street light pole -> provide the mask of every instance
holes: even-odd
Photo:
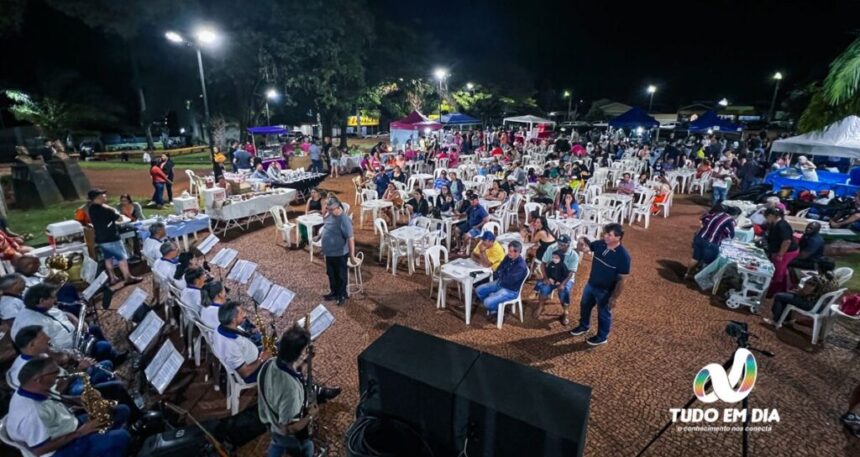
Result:
[[[649,85],[647,89],[647,91],[650,95],[649,100],[649,106],[648,113],[650,114],[652,111],[653,101],[654,95],[657,89],[655,85]]]
[[[768,114],[768,122],[773,121],[774,116],[775,104],[780,84],[783,77],[780,72],[776,72],[772,78],[776,81],[772,98]]]
[[[216,168],[214,157],[215,151],[214,141],[209,108],[207,92],[206,87],[204,70],[202,60],[202,55],[199,47],[195,47],[196,50],[198,66],[202,92],[204,105],[205,120],[211,159],[213,164],[213,169]]]
[[[565,92],[564,90],[564,96],[568,99],[567,120],[569,123],[571,120],[571,110],[572,96],[571,92],[566,90]]]

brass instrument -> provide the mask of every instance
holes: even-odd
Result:
[[[84,383],[84,388],[80,397],[82,405],[91,420],[104,425],[97,432],[103,434],[112,427],[113,419],[113,409],[118,403],[112,400],[106,400],[102,397],[101,393],[92,386],[89,379],[89,375],[85,372],[76,372],[68,375],[67,377],[80,377]]]
[[[261,335],[261,345],[264,351],[268,351],[273,357],[277,357],[278,352],[277,345],[277,338],[275,332],[275,328],[273,320],[269,323],[271,327],[271,334],[266,331],[266,327],[258,311],[255,313],[255,325],[258,329]]]
[[[315,353],[313,340],[310,340],[307,350],[307,354],[305,360],[306,367],[305,376],[305,382],[304,386],[305,396],[303,408],[303,415],[307,414],[317,403],[317,393],[313,378],[313,360]],[[295,435],[301,439],[311,438],[315,433],[316,425],[312,417],[305,428]],[[310,336],[311,312],[305,316],[304,327]]]

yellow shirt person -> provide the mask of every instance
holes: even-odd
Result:
[[[506,254],[505,250],[500,243],[495,241],[495,236],[492,232],[486,231],[481,236],[481,240],[472,252],[472,259],[484,266],[488,266],[494,271],[496,270],[504,258]],[[483,251],[484,256],[481,255]]]

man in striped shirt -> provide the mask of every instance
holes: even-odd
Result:
[[[725,239],[734,237],[735,221],[733,217],[728,213],[725,207],[718,205],[714,210],[702,216],[701,221],[701,226],[694,236],[692,245],[693,249],[693,262],[689,267],[685,275],[685,279],[691,278],[694,272],[700,264],[706,265],[714,261],[718,256],[720,243]]]

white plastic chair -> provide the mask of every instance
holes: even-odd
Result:
[[[36,457],[29,449],[26,445],[13,440],[9,436],[6,427],[5,421],[6,421],[5,415],[1,421],[0,419],[0,441],[15,449],[19,451],[23,457]]]
[[[363,292],[363,280],[361,270],[361,266],[363,265],[364,257],[364,253],[359,251],[355,255],[356,263],[350,258],[347,263],[348,269],[347,291],[350,295]]]
[[[221,363],[227,374],[227,390],[226,395],[227,407],[231,412],[231,416],[235,416],[239,411],[240,399],[241,391],[249,389],[256,389],[257,383],[248,383],[234,370]]]
[[[193,170],[187,169],[186,168],[185,173],[189,180],[189,193],[193,196],[197,196],[200,192],[199,184],[198,179],[196,175]]]
[[[390,236],[388,238],[388,253],[389,255],[392,274],[396,276],[396,273],[399,259],[403,258],[407,259],[407,268],[411,273],[411,267],[407,242]]]
[[[194,324],[199,332],[199,337],[194,340],[194,348],[195,366],[199,367],[202,350],[202,342],[205,341],[207,350],[207,361],[208,359],[208,354],[212,353],[212,335],[215,330],[209,327],[198,319],[194,319]],[[214,391],[220,391],[220,382],[218,382],[218,378],[220,371],[216,366],[214,371],[215,375],[214,377],[216,381],[214,384]],[[208,368],[204,376],[204,382],[208,382],[209,376],[210,375]]]
[[[318,234],[319,238],[317,241],[314,241],[312,236],[308,245],[310,256],[310,262],[313,263],[314,261],[314,247],[319,248],[321,252],[322,246],[322,237],[325,229],[324,227],[320,229]]]
[[[361,191],[361,204],[374,200],[378,200],[378,193],[374,190],[368,190],[366,189]],[[360,220],[359,227],[363,229],[363,225],[365,218],[365,214],[373,214],[374,210],[373,208],[367,208],[362,205],[360,209]]]
[[[525,224],[528,225],[529,223],[530,216],[532,212],[537,211],[539,215],[543,215],[544,206],[542,204],[535,202],[528,202],[524,204],[525,220]]]
[[[292,236],[297,225],[288,221],[287,212],[285,208],[281,206],[274,206],[269,209],[275,223],[275,227],[276,245],[280,245],[277,240],[280,239],[287,246],[292,246]]]
[[[413,176],[411,176],[407,181],[407,192],[409,192],[413,190],[417,187],[423,189],[424,185],[423,184],[423,180]]]
[[[499,304],[497,311],[497,328],[501,330],[504,320],[505,310],[508,305],[512,306],[511,310],[514,315],[518,309],[519,313],[519,316],[522,323],[524,320],[523,311],[522,294],[525,283],[531,272],[527,267],[527,273],[523,279],[519,288],[517,298]]]
[[[641,194],[638,202],[634,204],[629,223],[632,224],[644,218],[644,225],[646,229],[649,228],[650,223],[651,209],[655,196],[653,192],[649,190]]]
[[[853,276],[854,272],[852,268],[848,267],[841,267],[834,270],[834,275],[837,285],[841,287],[847,283]]]
[[[496,235],[503,233],[501,225],[498,222],[490,221],[486,223],[485,223],[482,228],[482,232],[485,231],[489,231]]]
[[[844,288],[822,295],[811,310],[807,311],[790,304],[786,307],[776,324],[777,329],[781,327],[788,316],[793,311],[813,319],[813,331],[811,337],[812,344],[816,344],[818,340],[819,334],[823,325],[830,314],[830,305],[838,303],[838,301],[847,289]]]
[[[379,234],[379,262],[381,263],[383,258],[383,254],[388,246],[389,232],[386,221],[381,218],[376,218],[374,222],[375,231]]]
[[[668,193],[663,201],[655,204],[659,207],[662,208],[663,216],[666,219],[669,215],[670,209],[672,205],[675,191],[673,185],[673,190]],[[677,181],[675,184],[677,185]]]
[[[710,181],[711,172],[705,172],[698,178],[693,177],[690,183],[690,192],[693,193],[698,186],[700,192],[700,196],[703,196],[709,185]]]
[[[807,208],[797,212],[795,216],[799,218],[806,218],[810,209],[811,208]]]

